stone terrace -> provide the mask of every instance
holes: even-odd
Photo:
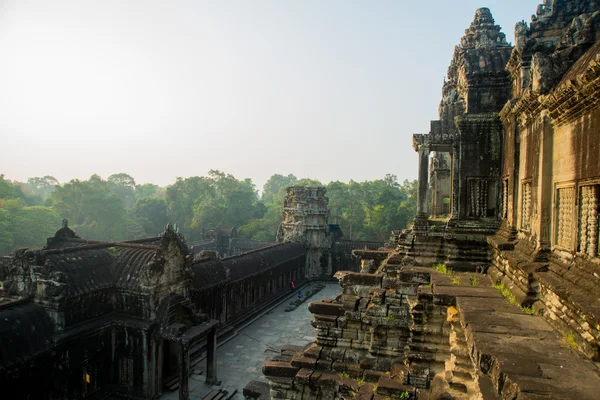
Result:
[[[531,315],[533,310],[519,307],[509,291],[494,287],[489,276],[472,273],[442,273],[432,268],[404,266],[396,263],[397,253],[390,256],[374,274],[343,272],[337,274],[342,286],[342,297],[311,303],[317,335],[315,342],[289,355],[289,346],[270,361],[265,362],[263,370],[269,379],[272,399],[340,399],[349,398],[374,400],[390,398],[411,399],[475,399],[596,399],[600,389],[600,368],[577,349],[572,339],[557,332],[540,315]]]

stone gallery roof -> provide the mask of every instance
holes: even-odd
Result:
[[[8,368],[13,364],[25,361],[47,347],[47,338],[51,337],[54,325],[43,308],[40,305],[30,302],[25,303],[19,302],[9,304],[0,306],[0,346],[0,370]]]
[[[268,270],[276,267],[290,260],[304,256],[307,252],[303,244],[291,243],[284,243],[253,251],[221,260],[229,271],[232,281],[237,281],[253,275],[259,274]]]
[[[229,281],[229,273],[221,260],[215,258],[213,259],[196,261],[192,266],[194,288],[198,290],[206,290],[227,282]]]
[[[53,273],[62,273],[62,278],[68,287],[67,295],[80,295],[115,286],[126,289],[133,289],[138,286],[141,269],[154,258],[158,247],[140,244],[123,242],[114,243],[106,242],[83,241],[79,239],[72,239],[67,241],[53,242],[52,247],[36,251],[26,252],[24,256],[34,255],[36,265],[41,265]]]
[[[296,243],[283,243],[252,251],[235,256],[221,259],[196,260],[192,266],[193,274],[194,288],[201,290],[205,290],[226,282],[241,280],[250,276],[256,275],[277,267],[285,262],[302,257],[306,254],[306,249],[302,244]]]

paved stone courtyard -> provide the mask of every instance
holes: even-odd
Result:
[[[317,301],[324,298],[337,296],[341,290],[339,284],[326,284],[324,289],[319,292],[292,312],[284,312],[286,307],[293,297],[287,299],[270,311],[239,331],[234,337],[220,345],[217,352],[218,376],[222,383],[221,387],[231,393],[237,389],[234,399],[243,399],[242,391],[244,386],[252,380],[267,381],[262,374],[262,364],[266,359],[278,354],[281,347],[286,344],[299,345],[304,345],[315,340],[315,329],[311,324],[312,316],[308,309],[308,304],[312,301]],[[215,386],[211,387],[204,384],[205,361],[203,359],[194,369],[195,373],[190,376],[189,385],[190,399],[195,400],[200,399],[211,391],[219,388]],[[167,399],[178,399],[178,391],[165,394],[162,398]]]

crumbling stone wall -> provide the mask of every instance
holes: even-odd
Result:
[[[304,243],[308,249],[306,271],[307,278],[324,277],[331,276],[331,242],[328,236],[328,222],[329,211],[327,206],[329,198],[325,197],[326,189],[322,187],[292,186],[287,188],[287,195],[284,202],[283,220],[279,230],[277,239],[281,242],[297,242]]]

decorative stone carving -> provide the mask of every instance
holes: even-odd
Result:
[[[529,232],[531,229],[531,219],[532,197],[532,193],[531,182],[525,182],[522,186],[522,198],[521,221],[521,226],[522,230]]]
[[[488,192],[488,180],[480,179],[469,179],[469,196],[470,212],[469,216],[476,218],[482,218],[487,216]]]
[[[598,256],[598,197],[599,191],[597,185],[592,185],[590,186],[585,186],[581,188],[581,208],[579,225],[580,229],[580,250],[581,252],[591,256]]]
[[[557,245],[563,248],[570,250],[572,249],[572,238],[573,220],[574,198],[574,187],[569,187],[567,188],[562,188],[558,189],[557,194],[558,221],[557,236]]]

